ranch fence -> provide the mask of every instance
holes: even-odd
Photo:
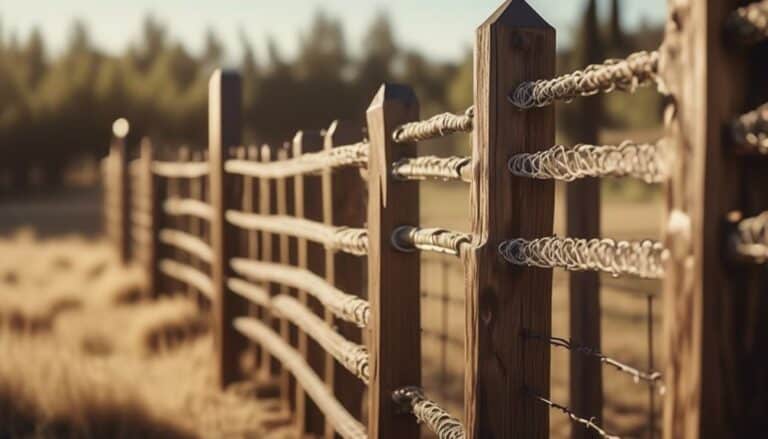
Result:
[[[219,385],[253,377],[279,395],[298,433],[351,438],[411,438],[419,436],[418,420],[442,438],[548,437],[550,409],[560,410],[573,421],[575,437],[618,437],[602,428],[602,365],[624,373],[663,396],[663,435],[668,438],[751,436],[765,428],[768,388],[765,261],[768,257],[768,190],[765,155],[768,147],[768,65],[768,1],[750,3],[734,0],[671,1],[665,41],[659,50],[637,53],[555,78],[555,31],[523,0],[508,0],[476,30],[474,105],[462,114],[445,113],[420,121],[418,100],[409,86],[382,84],[366,112],[366,128],[339,120],[323,131],[301,131],[285,146],[240,147],[242,123],[240,77],[235,71],[215,71],[209,87],[209,145],[206,151],[157,149],[145,138],[136,154],[116,136],[104,164],[107,230],[124,260],[145,266],[150,292],[189,290],[213,315]],[[464,340],[456,340],[438,332],[431,335],[464,348],[463,422],[436,404],[421,387],[421,299],[435,293],[420,294],[421,252],[455,256],[462,263],[466,296],[455,304],[465,309]],[[640,370],[601,353],[599,274],[663,280],[665,371]],[[666,96],[665,137],[654,143],[555,145],[554,103],[600,93],[633,91],[655,85]],[[599,237],[600,200],[595,178],[635,178],[666,187],[668,207],[663,241],[619,241]],[[421,227],[418,183],[423,180],[465,182],[470,190],[471,232]],[[551,333],[552,268],[579,273],[571,279],[571,340]],[[472,157],[418,156],[416,143],[458,132],[472,132]],[[550,347],[569,348],[571,373],[570,405],[550,399]],[[554,181],[568,182],[568,237],[553,236]],[[255,369],[243,372],[240,358],[246,351],[255,355]]]

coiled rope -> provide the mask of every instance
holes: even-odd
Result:
[[[336,147],[328,150],[312,153],[307,153],[291,159],[269,162],[261,162],[239,159],[226,161],[225,170],[230,173],[259,178],[282,178],[310,174],[316,174],[326,169],[345,167],[363,167],[367,164],[369,147],[367,142],[361,142],[356,144]]]
[[[635,92],[638,87],[648,85],[657,81],[659,51],[633,53],[625,59],[610,59],[601,64],[590,65],[583,70],[579,70],[553,79],[525,82],[519,85],[509,96],[509,101],[520,109],[549,106],[556,101],[569,101],[578,96],[588,96],[600,93],[608,93],[617,90],[631,93]]]
[[[517,265],[547,268],[561,267],[571,271],[603,271],[615,276],[632,275],[644,278],[661,278],[663,274],[663,264],[667,257],[667,252],[659,242],[644,240],[635,242],[617,241],[610,239],[585,239],[547,237],[530,240],[514,239],[500,243],[499,253],[509,262]]]
[[[747,44],[752,44],[757,43],[768,38],[768,0],[762,0],[737,9],[732,13],[727,22],[727,29],[741,41]]]
[[[399,250],[407,252],[418,250],[452,255],[456,256],[460,255],[463,249],[471,243],[472,239],[472,235],[440,228],[420,228],[409,226],[401,226],[394,230],[392,236],[392,244]]]
[[[428,178],[446,180],[458,180],[466,182],[472,182],[471,167],[472,160],[471,157],[450,157],[444,158],[433,156],[422,156],[420,157],[403,159],[395,163],[393,167],[392,173],[394,177],[403,180],[424,180]]]
[[[656,183],[664,181],[669,174],[669,164],[664,155],[661,147],[655,144],[639,144],[629,141],[625,141],[618,145],[600,145],[579,144],[573,148],[557,145],[549,149],[534,153],[524,153],[515,155],[509,160],[508,168],[514,175],[538,179],[554,179],[568,182],[587,177],[633,177],[641,179],[647,183]]]
[[[393,133],[393,140],[397,143],[410,143],[445,136],[457,132],[468,132],[472,130],[474,113],[474,107],[469,107],[463,114],[459,115],[451,113],[444,113],[436,115],[426,120],[407,123],[395,129]]]
[[[740,116],[731,123],[731,131],[733,139],[738,145],[748,151],[763,154],[768,154],[768,103],[754,110]]]
[[[764,263],[768,258],[768,211],[760,214],[754,217],[743,219],[737,223],[734,232],[731,237],[731,243],[733,250],[738,257],[750,260],[756,263]]]
[[[393,394],[393,400],[404,409],[413,414],[419,423],[424,423],[430,430],[436,434],[439,439],[462,439],[466,436],[464,427],[459,420],[452,416],[445,410],[436,403],[426,398],[421,388],[410,386],[396,390]]]

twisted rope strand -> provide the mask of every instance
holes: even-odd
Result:
[[[571,271],[606,271],[615,277],[622,275],[632,275],[644,278],[661,278],[663,274],[663,264],[667,257],[667,252],[659,242],[644,240],[635,242],[617,241],[610,239],[590,239],[560,238],[555,236],[530,240],[522,239],[515,239],[503,242],[499,245],[499,252],[508,262],[518,265],[546,268],[561,267]]]
[[[746,6],[739,8],[731,14],[726,24],[727,29],[741,41],[746,44],[753,44],[758,43],[768,38],[768,0],[761,1],[752,3]]]
[[[301,355],[272,330],[261,322],[252,318],[241,317],[235,319],[233,323],[235,329],[267,350],[294,376],[296,380],[312,399],[339,435],[346,439],[366,439],[367,435],[364,426],[354,418],[334,396]]]
[[[737,256],[744,259],[750,260],[756,263],[764,263],[768,258],[768,210],[754,217],[744,219],[739,221],[730,239],[732,248]]]
[[[579,70],[553,79],[524,82],[517,87],[509,97],[510,102],[520,109],[528,109],[547,106],[557,101],[564,101],[569,102],[577,96],[588,96],[600,93],[609,93],[617,90],[634,93],[638,87],[648,85],[657,81],[659,51],[642,51],[631,54],[625,59],[610,59],[601,64],[590,65],[583,70]]]
[[[546,398],[536,394],[530,393],[533,398],[549,406],[550,408],[558,410],[567,415],[572,420],[583,425],[586,429],[594,431],[604,439],[621,439],[620,437],[607,432],[594,421],[596,421],[594,417],[588,418],[590,419],[583,418],[575,414],[572,409],[552,401]]]
[[[445,136],[457,132],[470,132],[473,127],[474,107],[469,107],[463,114],[459,115],[451,113],[444,113],[436,115],[426,120],[407,123],[395,129],[392,136],[395,143],[410,143]]]
[[[768,103],[767,103],[754,110],[738,117],[731,125],[731,133],[734,141],[748,152],[753,152],[761,154],[768,154]]]
[[[464,427],[459,420],[452,416],[445,410],[436,403],[426,398],[421,388],[412,386],[397,389],[393,394],[393,400],[405,410],[414,415],[419,423],[424,423],[440,439],[462,439],[466,436]]]
[[[562,145],[557,145],[549,149],[534,153],[524,153],[515,155],[509,160],[508,168],[514,175],[538,179],[554,179],[568,182],[587,177],[623,177],[627,176],[641,179],[647,183],[656,183],[664,181],[669,174],[669,163],[660,145],[652,144],[638,144],[631,141],[625,141],[618,145],[605,145],[601,146],[581,144],[569,149]]]
[[[395,178],[403,180],[424,180],[428,179],[457,180],[468,182],[472,182],[471,170],[471,166],[472,161],[471,157],[450,157],[444,158],[433,156],[422,156],[420,157],[403,159],[395,163],[393,167],[392,173]]]
[[[368,142],[360,142],[352,145],[341,146],[328,150],[312,153],[307,153],[290,159],[270,162],[260,162],[238,159],[225,161],[225,170],[230,173],[259,178],[286,178],[301,175],[316,174],[326,169],[345,167],[363,167],[367,165],[368,157]]]
[[[464,248],[470,244],[472,240],[472,235],[440,228],[420,228],[409,226],[401,226],[393,231],[392,240],[393,245],[399,250],[408,252],[418,250],[459,256]]]

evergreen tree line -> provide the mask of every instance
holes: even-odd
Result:
[[[34,167],[42,168],[49,184],[58,184],[62,171],[73,159],[85,156],[100,157],[106,153],[113,121],[120,116],[130,120],[132,136],[150,135],[158,144],[204,146],[207,138],[207,82],[212,71],[231,58],[218,36],[211,29],[205,33],[205,42],[201,53],[193,53],[180,42],[170,38],[167,25],[149,15],[144,21],[140,38],[119,55],[107,54],[97,48],[85,25],[75,20],[65,49],[54,57],[50,54],[40,31],[36,28],[23,41],[13,36],[8,37],[0,25],[0,150],[3,155],[0,171],[11,176],[17,190],[27,183],[28,170]],[[347,119],[364,123],[365,108],[382,81],[394,81],[410,84],[419,96],[423,116],[449,110],[461,112],[472,102],[472,59],[470,49],[460,62],[437,62],[421,53],[400,46],[387,15],[380,14],[371,23],[363,39],[361,52],[356,56],[350,55],[341,21],[318,11],[307,29],[298,33],[299,44],[296,56],[289,59],[282,54],[274,41],[268,40],[266,57],[258,59],[247,36],[241,33],[239,51],[242,55],[235,65],[243,75],[245,142],[250,143],[275,143],[290,139],[297,129],[323,129],[334,119]],[[656,31],[645,31],[639,35],[622,35],[622,46],[629,47]],[[566,52],[560,55],[560,65],[567,71],[579,56]],[[618,18],[608,27],[621,26]],[[618,2],[613,16],[619,17]]]

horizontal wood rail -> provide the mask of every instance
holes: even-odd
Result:
[[[213,288],[211,278],[205,274],[187,264],[168,259],[164,259],[159,262],[159,269],[168,276],[194,287],[205,295],[209,300],[213,300]]]
[[[157,175],[168,178],[198,178],[209,174],[210,168],[208,162],[174,162],[154,161],[152,164],[152,172]]]
[[[193,235],[181,231],[169,229],[164,229],[159,231],[159,241],[165,244],[173,246],[190,254],[199,259],[208,263],[212,262],[213,256],[212,249],[207,243]]]
[[[163,204],[163,210],[165,214],[175,216],[182,216],[186,215],[196,217],[206,221],[210,221],[212,216],[212,207],[208,204],[202,201],[194,199],[171,198],[164,201]]]

